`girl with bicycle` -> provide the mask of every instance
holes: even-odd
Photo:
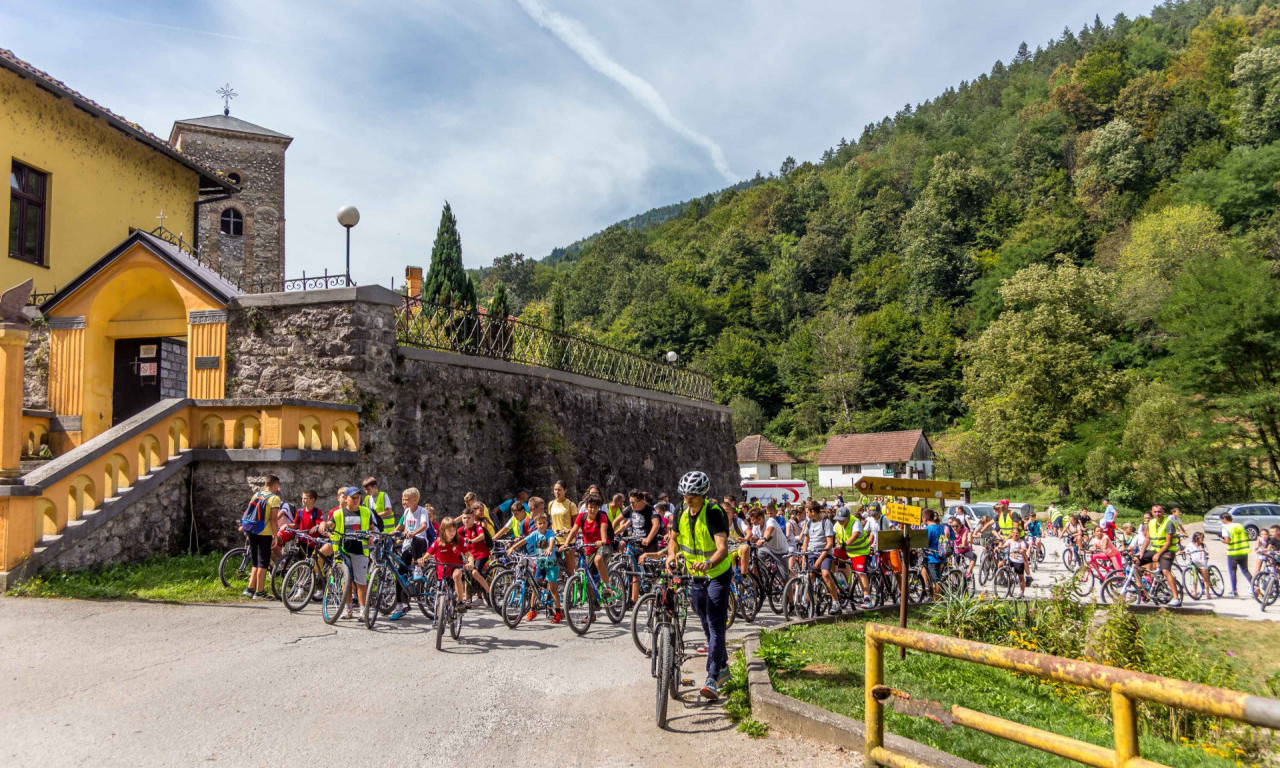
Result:
[[[1000,545],[1006,550],[1007,557],[1010,565],[1018,577],[1020,590],[1020,597],[1025,597],[1025,591],[1027,582],[1026,569],[1027,548],[1023,536],[1021,523],[1016,522],[1007,540]]]
[[[452,579],[458,600],[458,611],[464,611],[468,604],[464,579],[464,560],[465,546],[459,534],[458,527],[453,518],[446,518],[441,521],[438,537],[417,565],[425,565],[427,560],[434,560],[437,565],[437,578],[441,581]]]
[[[1195,531],[1191,538],[1191,543],[1187,550],[1191,564],[1204,587],[1204,593],[1207,597],[1213,594],[1210,586],[1208,553],[1205,544],[1204,533]]]

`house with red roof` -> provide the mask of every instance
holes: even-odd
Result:
[[[751,435],[736,444],[736,453],[742,479],[792,479],[792,465],[796,462],[794,458],[762,435]]]
[[[862,477],[891,477],[913,479],[927,479],[932,477],[934,456],[931,445],[921,429],[886,432],[837,435],[830,437],[818,456],[819,484],[825,487],[851,487]]]

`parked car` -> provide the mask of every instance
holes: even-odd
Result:
[[[991,517],[994,513],[994,505],[990,503],[971,503],[954,505],[947,508],[942,518],[943,524],[947,524],[951,518],[959,514],[963,515],[967,528],[976,529],[982,517]]]
[[[1275,525],[1280,525],[1280,504],[1273,502],[1250,502],[1236,504],[1218,505],[1204,515],[1204,530],[1207,535],[1219,536],[1222,529],[1221,514],[1229,511],[1233,517],[1233,521],[1242,524],[1250,540],[1255,540],[1260,530]]]

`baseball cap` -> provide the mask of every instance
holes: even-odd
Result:
[[[363,493],[358,487],[352,486],[348,486],[342,489],[342,494],[345,498],[345,496],[359,495]]]
[[[835,515],[835,519],[839,521],[843,521],[849,519],[849,511],[847,507],[842,506],[836,511]]]

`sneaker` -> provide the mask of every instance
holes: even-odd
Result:
[[[256,593],[250,589],[248,587],[241,592],[242,596],[248,598],[253,599]]]
[[[1168,604],[1170,608],[1178,608],[1184,606],[1182,601],[1180,598]]]
[[[719,685],[715,679],[709,677],[700,690],[700,694],[709,701],[716,701],[719,697]]]
[[[354,611],[349,605],[343,617],[343,618],[348,620],[353,618],[354,614]]]
[[[396,621],[402,618],[407,612],[408,608],[405,604],[397,603],[393,608],[388,618],[391,621]]]
[[[536,611],[530,610],[525,616],[525,621],[534,621],[537,615]]]
[[[730,669],[726,668],[721,670],[716,679],[718,689],[722,689],[731,681],[731,674]]]
[[[413,580],[419,582],[425,581],[422,570],[421,566],[415,566],[413,573]]]
[[[700,655],[704,655],[708,653],[708,647],[705,643],[695,648],[695,653]]]
[[[257,593],[252,599],[261,600],[267,600],[271,599],[269,595],[266,591],[262,591]]]
[[[561,611],[556,611],[553,618],[553,624],[559,624],[563,619],[563,615]]]
[[[837,605],[832,608],[831,615],[836,616],[843,614],[843,608],[841,605]]]

